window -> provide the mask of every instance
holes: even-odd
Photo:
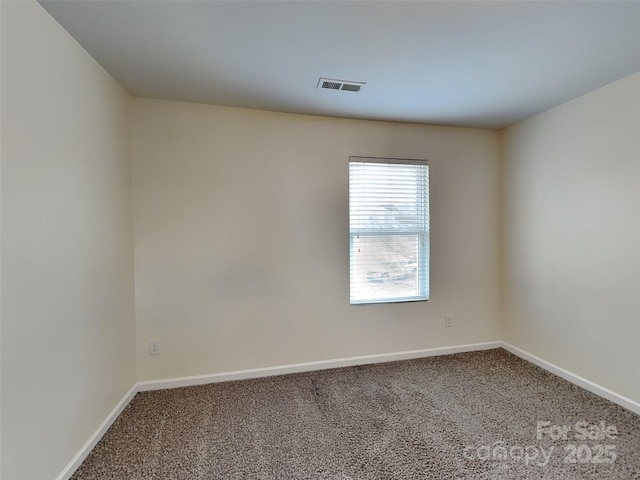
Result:
[[[429,169],[426,161],[351,157],[349,163],[350,272],[350,304],[399,302],[429,300]]]

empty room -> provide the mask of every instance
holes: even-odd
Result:
[[[640,479],[640,1],[381,1],[1,0],[1,141],[0,476],[2,480],[425,479]]]

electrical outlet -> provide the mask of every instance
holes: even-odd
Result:
[[[161,353],[160,350],[160,340],[155,339],[157,340],[150,340],[149,343],[149,355],[158,355]]]
[[[445,314],[445,327],[452,327],[453,325],[453,318],[452,314]]]

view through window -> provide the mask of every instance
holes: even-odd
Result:
[[[427,300],[429,296],[429,168],[426,161],[366,158],[362,157],[351,157],[349,165],[350,268],[350,304],[397,302]]]

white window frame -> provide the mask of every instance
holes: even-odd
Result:
[[[424,209],[420,213],[419,218],[423,220],[422,228],[417,229],[353,229],[349,228],[349,253],[350,267],[349,271],[350,277],[349,283],[350,287],[350,305],[361,305],[428,301],[430,296],[430,204],[429,200],[430,186],[430,166],[428,160],[390,158],[349,156],[349,163],[373,163],[407,165],[419,165],[427,167],[426,192],[422,189],[418,192],[422,196],[417,199],[418,206]],[[351,273],[353,269],[353,253],[354,237],[369,236],[376,237],[388,236],[416,236],[419,243],[417,264],[418,284],[419,294],[415,296],[393,297],[378,299],[370,299],[354,300],[351,295]],[[349,211],[351,211],[351,199],[349,195]]]

